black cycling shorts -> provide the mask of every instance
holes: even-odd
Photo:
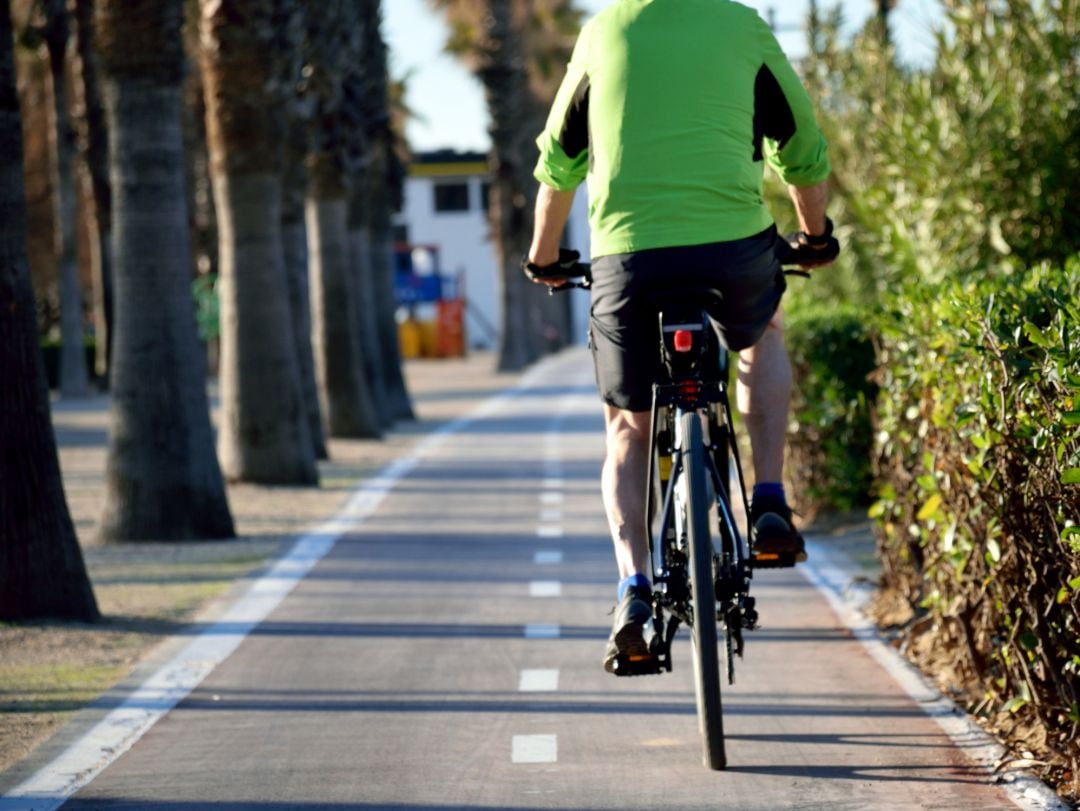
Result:
[[[760,338],[777,309],[787,284],[775,251],[776,231],[775,226],[745,239],[692,246],[663,248],[600,257],[592,263],[593,280],[590,337],[599,391],[603,401],[622,410],[650,411],[653,385],[661,371],[658,312],[673,301],[708,310],[723,344],[735,352],[751,346]]]

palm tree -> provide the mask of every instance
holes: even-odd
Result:
[[[287,0],[202,0],[200,30],[209,153],[219,232],[219,291],[221,307],[221,422],[218,445],[226,479],[263,483],[317,484],[314,446],[302,395],[282,241],[282,177],[286,131],[284,108],[292,89],[294,54],[300,54],[303,30],[299,9]]]
[[[65,0],[38,0],[34,9],[41,19],[25,33],[30,42],[43,41],[46,47],[50,69],[53,102],[50,139],[54,236],[60,297],[61,356],[60,361],[60,392],[63,397],[84,397],[88,392],[88,377],[84,346],[83,299],[75,252],[75,190],[73,168],[75,144],[69,109],[66,59],[70,28]]]
[[[365,156],[364,168],[351,177],[348,199],[347,225],[352,272],[356,293],[357,338],[360,344],[359,354],[364,365],[364,376],[376,415],[384,427],[390,427],[396,419],[387,398],[383,365],[384,352],[378,327],[378,303],[375,298],[376,286],[374,276],[375,268],[372,260],[368,205],[368,172],[370,165]]]
[[[345,94],[345,80],[360,51],[358,0],[309,0],[308,35],[307,93],[315,110],[312,121],[308,161],[309,182],[306,210],[312,302],[314,352],[321,403],[330,437],[377,438],[382,434],[382,424],[371,397],[364,370],[359,331],[357,293],[348,234],[348,180],[350,173],[350,141],[360,120],[359,100]]]
[[[462,58],[484,85],[491,120],[490,133],[493,146],[488,160],[493,178],[489,210],[500,276],[503,306],[498,359],[499,370],[516,370],[528,365],[547,349],[547,332],[559,320],[544,291],[529,283],[519,270],[519,259],[528,250],[532,228],[532,205],[537,187],[531,173],[536,159],[534,140],[552,96],[544,97],[548,89],[557,86],[544,71],[555,60],[565,64],[566,44],[561,36],[552,38],[552,32],[562,32],[568,18],[576,22],[575,13],[565,0],[430,0],[446,13],[453,32],[446,48]]]
[[[368,328],[375,333],[368,338],[379,349],[378,362],[373,364],[372,373],[380,376],[384,416],[389,421],[414,419],[413,410],[403,375],[395,314],[396,310],[393,270],[392,212],[400,208],[405,173],[398,146],[404,142],[393,129],[387,47],[380,30],[382,17],[380,0],[364,0],[360,3],[362,43],[360,55],[362,83],[361,90],[366,139],[366,169],[356,197],[358,228],[365,234],[371,302],[374,321]]]
[[[383,427],[390,427],[395,419],[389,412],[385,391],[380,336],[377,327],[377,309],[374,297],[375,287],[372,270],[367,210],[369,189],[370,145],[367,130],[367,84],[362,59],[351,66],[343,86],[344,97],[349,100],[350,122],[348,141],[350,175],[348,179],[347,224],[351,272],[356,310],[356,338],[359,343],[357,351],[361,363],[364,380],[376,415]],[[357,24],[362,32],[367,22],[358,16]],[[361,115],[360,126],[352,118],[357,114]],[[357,45],[363,51],[363,40]]]
[[[49,397],[40,349],[35,306],[26,254],[26,223],[21,126],[13,56],[13,34],[8,0],[0,0],[0,213],[0,351],[0,374],[5,382],[0,389],[0,621],[54,617],[90,621],[99,615],[64,494],[49,409]]]
[[[72,115],[76,131],[84,199],[87,205],[85,216],[88,228],[89,258],[93,283],[93,319],[95,339],[95,371],[100,378],[107,379],[112,339],[112,282],[109,246],[111,226],[110,217],[110,189],[108,177],[108,143],[93,40],[93,14],[94,0],[69,0],[69,8],[75,22],[76,44],[73,65],[73,100],[75,104]]]
[[[896,0],[874,0],[874,4],[876,8],[877,20],[879,31],[883,44],[888,45],[891,41],[891,35],[889,27],[889,14],[895,8]]]
[[[224,538],[235,534],[213,441],[206,390],[205,363],[197,338],[190,284],[190,238],[186,207],[180,109],[184,58],[180,34],[182,0],[98,0],[95,19],[109,134],[110,173],[113,183],[113,245],[116,321],[113,357],[111,438],[106,471],[106,504],[101,533],[105,540]]]
[[[307,177],[304,162],[307,152],[307,124],[295,105],[288,105],[288,111],[285,165],[282,177],[282,219],[281,223],[284,258],[304,409],[307,416],[316,459],[327,459],[328,455],[319,403],[312,344],[312,332],[305,204],[307,188]]]

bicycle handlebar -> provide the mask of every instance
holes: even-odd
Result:
[[[840,251],[840,242],[830,235],[826,244],[818,247],[800,242],[797,234],[778,236],[775,245],[776,255],[782,266],[791,268],[784,273],[809,278],[811,274],[806,270],[834,261]],[[590,289],[592,284],[591,264],[579,261],[580,253],[560,248],[560,260],[554,264],[542,267],[534,265],[523,259],[521,268],[532,281],[562,280],[561,284],[549,286],[549,294],[575,289]]]

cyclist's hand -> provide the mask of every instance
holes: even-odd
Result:
[[[577,267],[581,254],[577,251],[561,248],[557,262],[546,265],[536,265],[529,261],[527,256],[523,257],[521,263],[522,270],[529,279],[535,283],[556,287],[565,284],[568,278],[582,275]]]
[[[833,235],[833,224],[831,219],[826,218],[826,230],[824,234],[815,236],[800,231],[783,236],[788,248],[781,260],[784,264],[796,264],[804,268],[814,268],[825,267],[832,264],[840,253],[840,243]]]

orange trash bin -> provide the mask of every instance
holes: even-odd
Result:
[[[437,301],[436,330],[436,352],[438,357],[463,357],[465,353],[464,314],[464,299],[448,299]]]

